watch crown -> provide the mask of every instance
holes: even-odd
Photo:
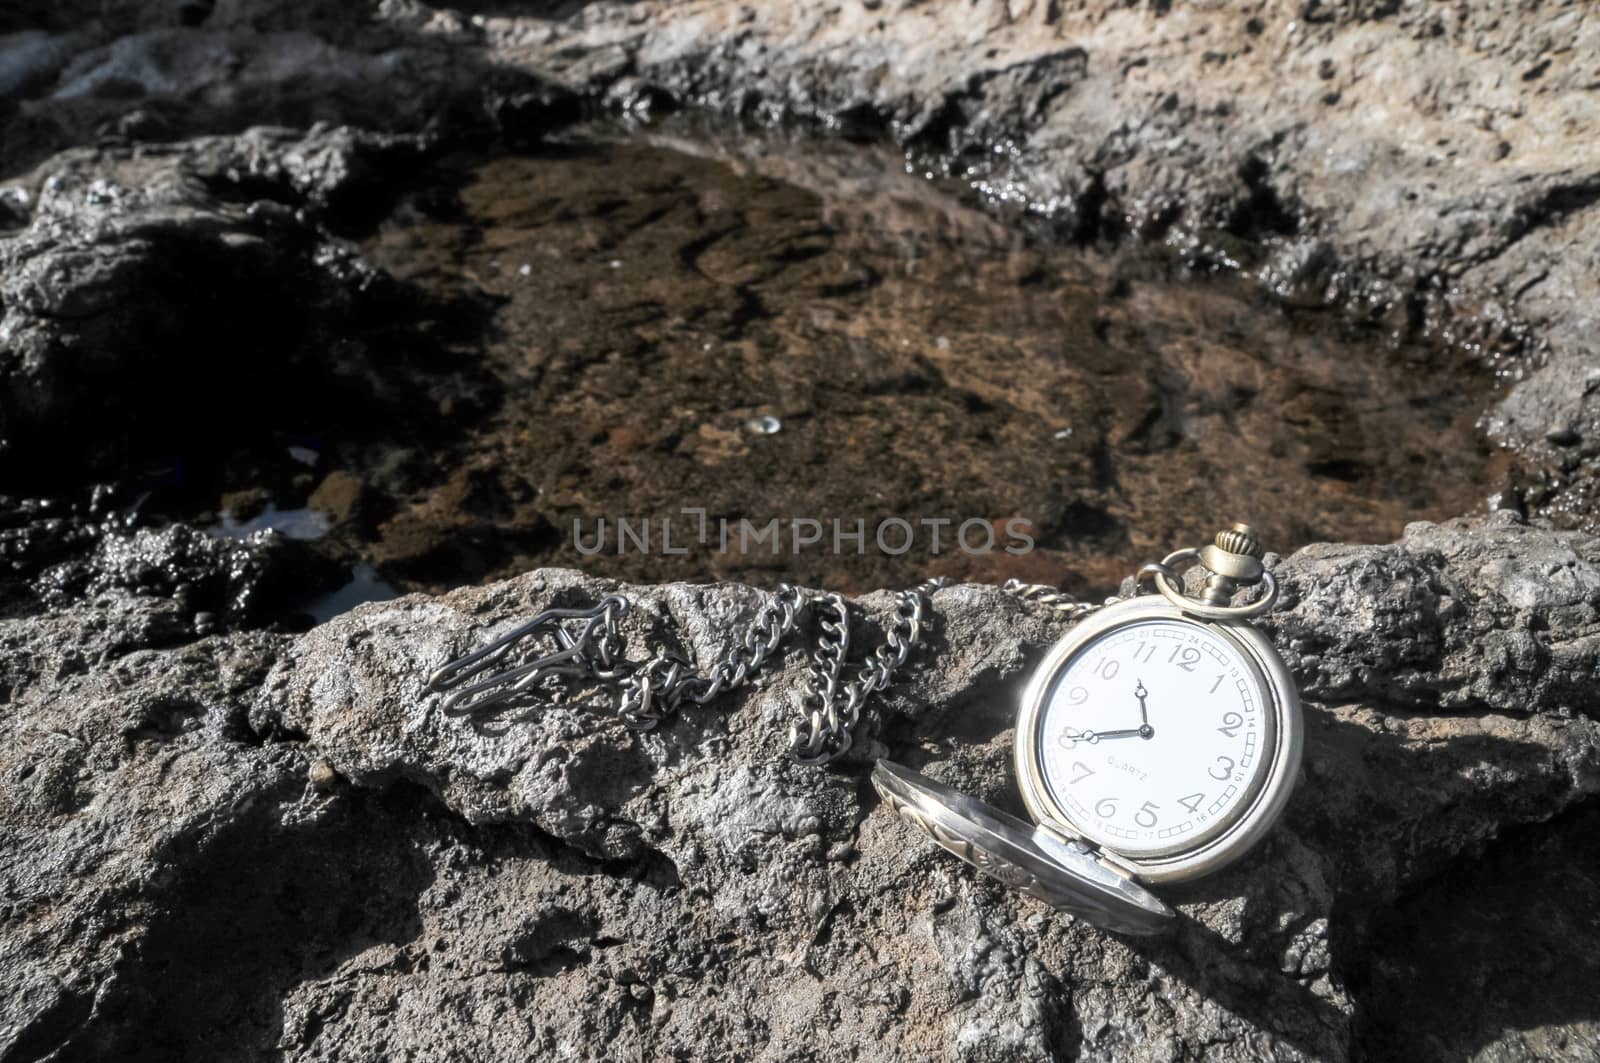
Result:
[[[1248,524],[1237,523],[1215,535],[1214,542],[1198,550],[1198,558],[1201,564],[1212,573],[1201,596],[1209,604],[1225,605],[1239,587],[1252,585],[1261,579],[1263,569],[1260,558],[1264,552],[1261,545]]]
[[[1253,558],[1260,558],[1264,552],[1261,544],[1248,524],[1236,523],[1230,528],[1219,532],[1214,539],[1215,546],[1224,551]]]

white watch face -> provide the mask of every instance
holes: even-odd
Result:
[[[1212,627],[1179,619],[1155,619],[1122,624],[1087,643],[1066,662],[1047,689],[1037,737],[1038,754],[1050,794],[1088,840],[1132,857],[1152,857],[1192,848],[1223,831],[1244,813],[1267,775],[1275,734],[1272,699],[1257,668],[1239,646]]]

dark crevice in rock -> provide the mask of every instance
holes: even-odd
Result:
[[[1541,227],[1559,225],[1570,216],[1585,210],[1600,202],[1600,177],[1571,184],[1561,184],[1548,188],[1537,200],[1522,205],[1507,223],[1505,242],[1496,249],[1494,255],[1504,254],[1510,247]]]
[[[1097,243],[1102,240],[1113,241],[1122,236],[1119,220],[1108,209],[1111,197],[1103,173],[1098,171],[1090,171],[1088,185],[1080,194],[1074,206],[1075,220],[1071,228],[1069,239],[1076,244],[1085,246]]]
[[[1240,177],[1248,193],[1233,209],[1226,226],[1229,232],[1245,238],[1259,240],[1268,237],[1292,237],[1300,231],[1299,218],[1283,201],[1270,183],[1271,167],[1260,155],[1251,155],[1240,169]]]

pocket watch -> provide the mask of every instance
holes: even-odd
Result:
[[[1001,882],[1106,929],[1135,934],[1157,933],[1171,924],[1176,914],[1146,887],[1216,872],[1258,844],[1281,816],[1299,774],[1303,731],[1297,688],[1270,640],[1248,622],[1273,608],[1278,584],[1261,563],[1262,547],[1248,526],[1236,523],[1203,548],[1179,550],[1139,571],[1160,592],[1113,601],[1084,618],[1045,655],[1022,695],[1015,732],[1016,778],[1032,824],[890,761],[878,761],[872,782],[888,804],[944,847]],[[1198,564],[1206,578],[1200,590],[1186,595],[1180,567]],[[1248,604],[1230,605],[1236,592],[1260,584],[1264,592]]]

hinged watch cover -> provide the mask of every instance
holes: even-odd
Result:
[[[893,762],[879,760],[871,777],[877,791],[904,819],[925,831],[940,846],[1006,885],[1107,930],[1144,936],[1167,930],[1175,916],[1171,908],[1134,881],[1104,865],[1086,845],[1067,840]]]

